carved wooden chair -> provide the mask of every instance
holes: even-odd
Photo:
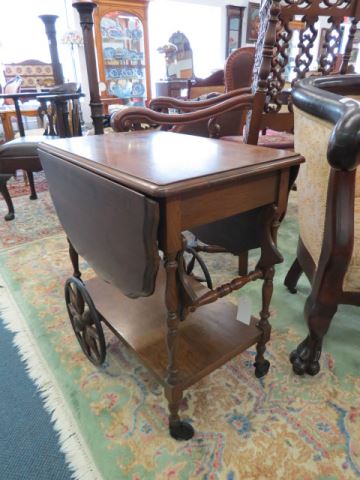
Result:
[[[33,93],[15,93],[0,95],[0,97],[11,98],[14,102],[17,115],[18,125],[20,137],[0,145],[0,191],[8,207],[8,212],[5,216],[5,220],[9,221],[15,219],[14,207],[7,186],[7,182],[19,169],[27,172],[31,192],[30,199],[32,200],[37,199],[33,175],[33,172],[41,171],[42,167],[38,155],[37,150],[38,144],[45,138],[42,136],[34,136],[30,135],[26,136],[22,120],[19,104],[21,98],[35,97]],[[78,91],[78,84],[72,83],[54,87],[51,91],[38,96],[38,100],[45,105],[45,112],[49,120],[46,134],[51,136],[51,138],[76,136],[81,135],[78,100],[83,94]],[[69,102],[73,104],[72,111],[75,112],[71,117],[71,125],[68,116],[69,110],[68,106]]]
[[[154,110],[167,114],[174,109],[180,112],[184,112],[195,111],[201,108],[217,104],[226,98],[230,98],[234,95],[236,91],[246,92],[250,91],[255,54],[255,47],[244,47],[236,50],[230,54],[225,63],[224,70],[216,72],[205,79],[201,79],[189,80],[188,94],[189,100],[183,100],[170,97],[158,97],[151,100],[148,107]],[[220,120],[222,127],[222,131],[226,131],[228,135],[236,135],[241,133],[244,125],[245,117],[240,115],[239,121],[239,112],[235,111],[230,111],[221,116]],[[171,130],[175,132],[207,137],[210,136],[208,126],[208,118],[202,121],[194,122],[190,124],[176,125]],[[160,129],[167,130],[172,127],[167,123],[160,125]]]
[[[278,148],[293,148],[294,119],[290,91],[297,81],[311,74],[326,75],[333,73],[337,68],[340,74],[347,73],[357,23],[360,19],[360,4],[354,0],[315,0],[311,2],[304,0],[297,1],[289,0],[281,0],[280,11],[275,47],[272,53],[271,70],[267,81],[265,98],[263,111],[257,128],[253,128],[248,138],[249,143],[257,142],[262,145]],[[289,46],[297,28],[299,32],[299,42],[297,46],[291,85],[287,85],[285,79],[285,69],[291,70],[289,60]],[[347,16],[351,18],[351,28],[342,58],[338,56],[342,39],[341,25]],[[267,135],[259,137],[259,133],[267,128],[277,132],[282,132],[278,137]],[[320,53],[316,70],[313,61],[316,47]],[[327,23],[326,33],[318,25]]]
[[[335,68],[339,68],[341,74],[347,73],[356,27],[360,17],[360,4],[354,0],[313,0],[310,5],[307,0],[282,0],[276,1],[266,0],[260,11],[261,22],[259,36],[256,48],[256,56],[253,74],[252,93],[257,97],[255,109],[251,104],[246,107],[242,104],[244,91],[236,91],[217,97],[216,101],[206,101],[197,105],[190,102],[186,106],[182,101],[157,99],[151,104],[151,108],[179,108],[183,113],[176,116],[147,112],[140,109],[128,110],[122,113],[114,114],[112,121],[115,130],[120,131],[131,128],[137,129],[140,123],[136,122],[137,114],[144,122],[148,121],[153,124],[173,126],[173,130],[178,131],[200,120],[206,123],[211,137],[262,145],[275,148],[293,148],[293,133],[294,126],[291,95],[285,80],[285,70],[289,70],[289,46],[294,33],[294,27],[301,27],[299,34],[300,38],[295,59],[294,78],[290,85],[309,75],[315,48],[320,37],[320,28],[317,23],[320,18],[327,18],[328,26],[319,59],[317,73],[324,75],[330,74]],[[225,112],[244,111],[244,107],[250,111],[244,137],[229,132],[227,125],[222,124],[221,119]],[[351,18],[351,26],[340,68],[337,61],[341,32],[341,25],[346,17]],[[276,18],[276,42],[271,42],[272,34],[268,33],[272,21],[269,13],[271,5],[279,7],[279,14]],[[265,131],[279,132],[276,134],[259,135]],[[240,125],[242,115],[238,114],[237,119]]]
[[[168,113],[170,109],[175,109],[180,112],[186,112],[193,111],[222,102],[226,98],[230,98],[241,89],[241,92],[249,92],[251,87],[252,75],[255,57],[255,47],[244,47],[236,50],[230,54],[226,61],[223,74],[224,84],[224,94],[221,95],[217,85],[211,85],[211,78],[202,82],[197,81],[194,86],[190,87],[190,101],[176,99],[169,97],[158,97],[151,100],[149,106],[153,110]],[[221,116],[218,120],[221,125],[222,131],[226,131],[228,135],[232,135],[241,134],[243,127],[245,118],[236,111],[230,111]],[[177,125],[172,128],[174,132],[209,137],[208,119],[199,122],[195,122],[190,125],[185,124]],[[163,128],[168,129],[168,123]]]
[[[319,360],[321,353],[323,337],[327,332],[339,304],[360,305],[360,212],[359,208],[360,184],[360,172],[357,168],[360,161],[360,103],[351,99],[360,99],[360,75],[348,75],[308,79],[301,81],[293,90],[295,117],[295,150],[304,155],[306,162],[301,168],[297,181],[300,236],[298,244],[297,257],[286,277],[285,284],[292,293],[296,293],[296,284],[303,271],[311,281],[311,292],[306,301],[304,313],[309,329],[309,334],[291,355],[294,373],[315,375],[320,371]]]
[[[204,95],[213,94],[217,94],[227,92],[241,88],[249,87],[251,84],[253,67],[255,58],[255,47],[243,47],[235,50],[227,57],[224,68],[215,72],[206,78],[197,78],[189,80],[188,93],[188,100],[196,99]]]
[[[188,100],[194,99],[206,94],[214,92],[220,93],[224,93],[225,89],[224,69],[216,71],[205,78],[201,78],[197,77],[188,80],[188,94],[187,96]]]

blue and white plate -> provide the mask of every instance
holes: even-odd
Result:
[[[145,88],[143,84],[138,82],[134,82],[132,88],[132,95],[137,96],[142,96],[145,92]]]
[[[106,47],[105,49],[104,47],[104,58],[110,60],[115,58],[115,54],[116,52],[114,48],[110,47]]]
[[[120,39],[124,36],[123,35],[122,31],[120,27],[114,27],[112,28],[108,28],[107,32],[109,37],[109,38],[116,39]]]

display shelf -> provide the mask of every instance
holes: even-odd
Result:
[[[100,0],[98,6],[95,22],[96,42],[97,49],[100,81],[104,83],[105,89],[102,93],[102,100],[117,97],[126,105],[144,105],[145,99],[150,97],[149,87],[150,83],[148,67],[149,63],[148,52],[147,11],[147,1],[109,0]]]

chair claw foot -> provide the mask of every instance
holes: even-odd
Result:
[[[321,345],[315,345],[308,336],[304,341],[300,343],[298,347],[290,353],[289,359],[292,364],[294,373],[301,376],[306,373],[312,376],[314,376],[319,373],[320,369],[320,365],[319,360],[321,353]]]

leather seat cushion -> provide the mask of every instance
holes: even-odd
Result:
[[[59,137],[29,136],[27,137],[21,137],[10,141],[0,145],[0,173],[15,173],[17,169],[20,169],[32,171],[41,171],[42,167],[37,152],[37,148],[40,142],[50,139],[54,139]]]

